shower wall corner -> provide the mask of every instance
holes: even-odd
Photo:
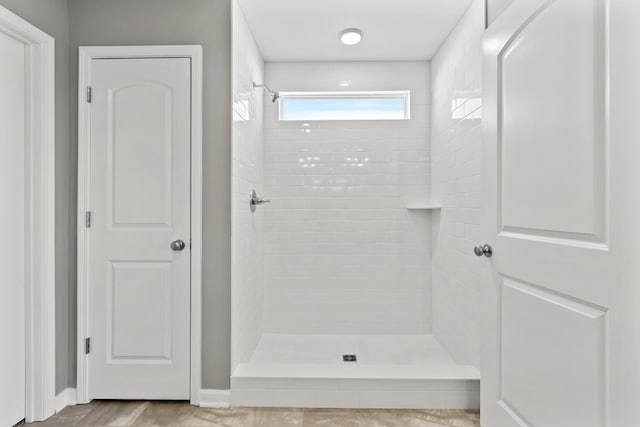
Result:
[[[239,363],[248,362],[263,332],[263,303],[264,299],[263,260],[263,212],[261,208],[252,213],[249,207],[250,192],[255,189],[261,196],[263,191],[263,92],[253,88],[253,82],[264,82],[264,60],[237,1],[232,0],[232,115],[233,119],[232,134],[232,187],[231,290],[231,373]]]

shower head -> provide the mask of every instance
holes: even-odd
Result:
[[[274,91],[264,84],[257,84],[253,81],[253,87],[256,88],[262,88],[268,92],[271,96],[273,104],[274,103],[278,101],[280,97],[280,95],[278,91]]]

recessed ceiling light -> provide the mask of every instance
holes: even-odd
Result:
[[[339,35],[340,40],[343,44],[348,45],[354,45],[359,44],[363,37],[363,33],[360,29],[350,28],[342,31]]]

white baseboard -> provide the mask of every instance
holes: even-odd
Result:
[[[200,407],[211,408],[227,408],[230,406],[231,396],[230,390],[202,389],[200,392]]]
[[[230,390],[204,389],[200,391],[200,406],[210,408],[228,408],[230,405]],[[57,414],[59,412],[68,406],[72,406],[77,404],[76,389],[74,388],[66,388],[55,397],[55,410]]]
[[[64,408],[68,406],[72,406],[77,404],[77,396],[75,388],[66,388],[56,396],[55,401],[55,412],[57,413],[64,409]]]

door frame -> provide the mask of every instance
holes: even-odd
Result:
[[[89,396],[89,368],[85,352],[85,337],[88,337],[89,324],[88,259],[87,229],[85,225],[85,212],[89,211],[90,147],[90,105],[86,98],[91,75],[91,62],[95,59],[140,58],[189,58],[191,62],[191,260],[190,271],[191,275],[190,358],[190,401],[192,405],[199,405],[201,382],[201,366],[202,312],[201,302],[202,288],[202,188],[203,184],[202,155],[203,148],[202,133],[203,122],[202,114],[203,62],[202,46],[196,45],[163,46],[91,46],[79,48],[78,123],[78,236],[77,313],[77,403],[87,403],[91,400]]]
[[[26,271],[26,362],[26,412],[25,417],[27,422],[44,420],[55,413],[55,39],[4,7],[0,6],[0,32],[24,44],[26,48],[27,90],[26,96],[27,110],[26,159],[27,163],[26,186],[27,190]]]

